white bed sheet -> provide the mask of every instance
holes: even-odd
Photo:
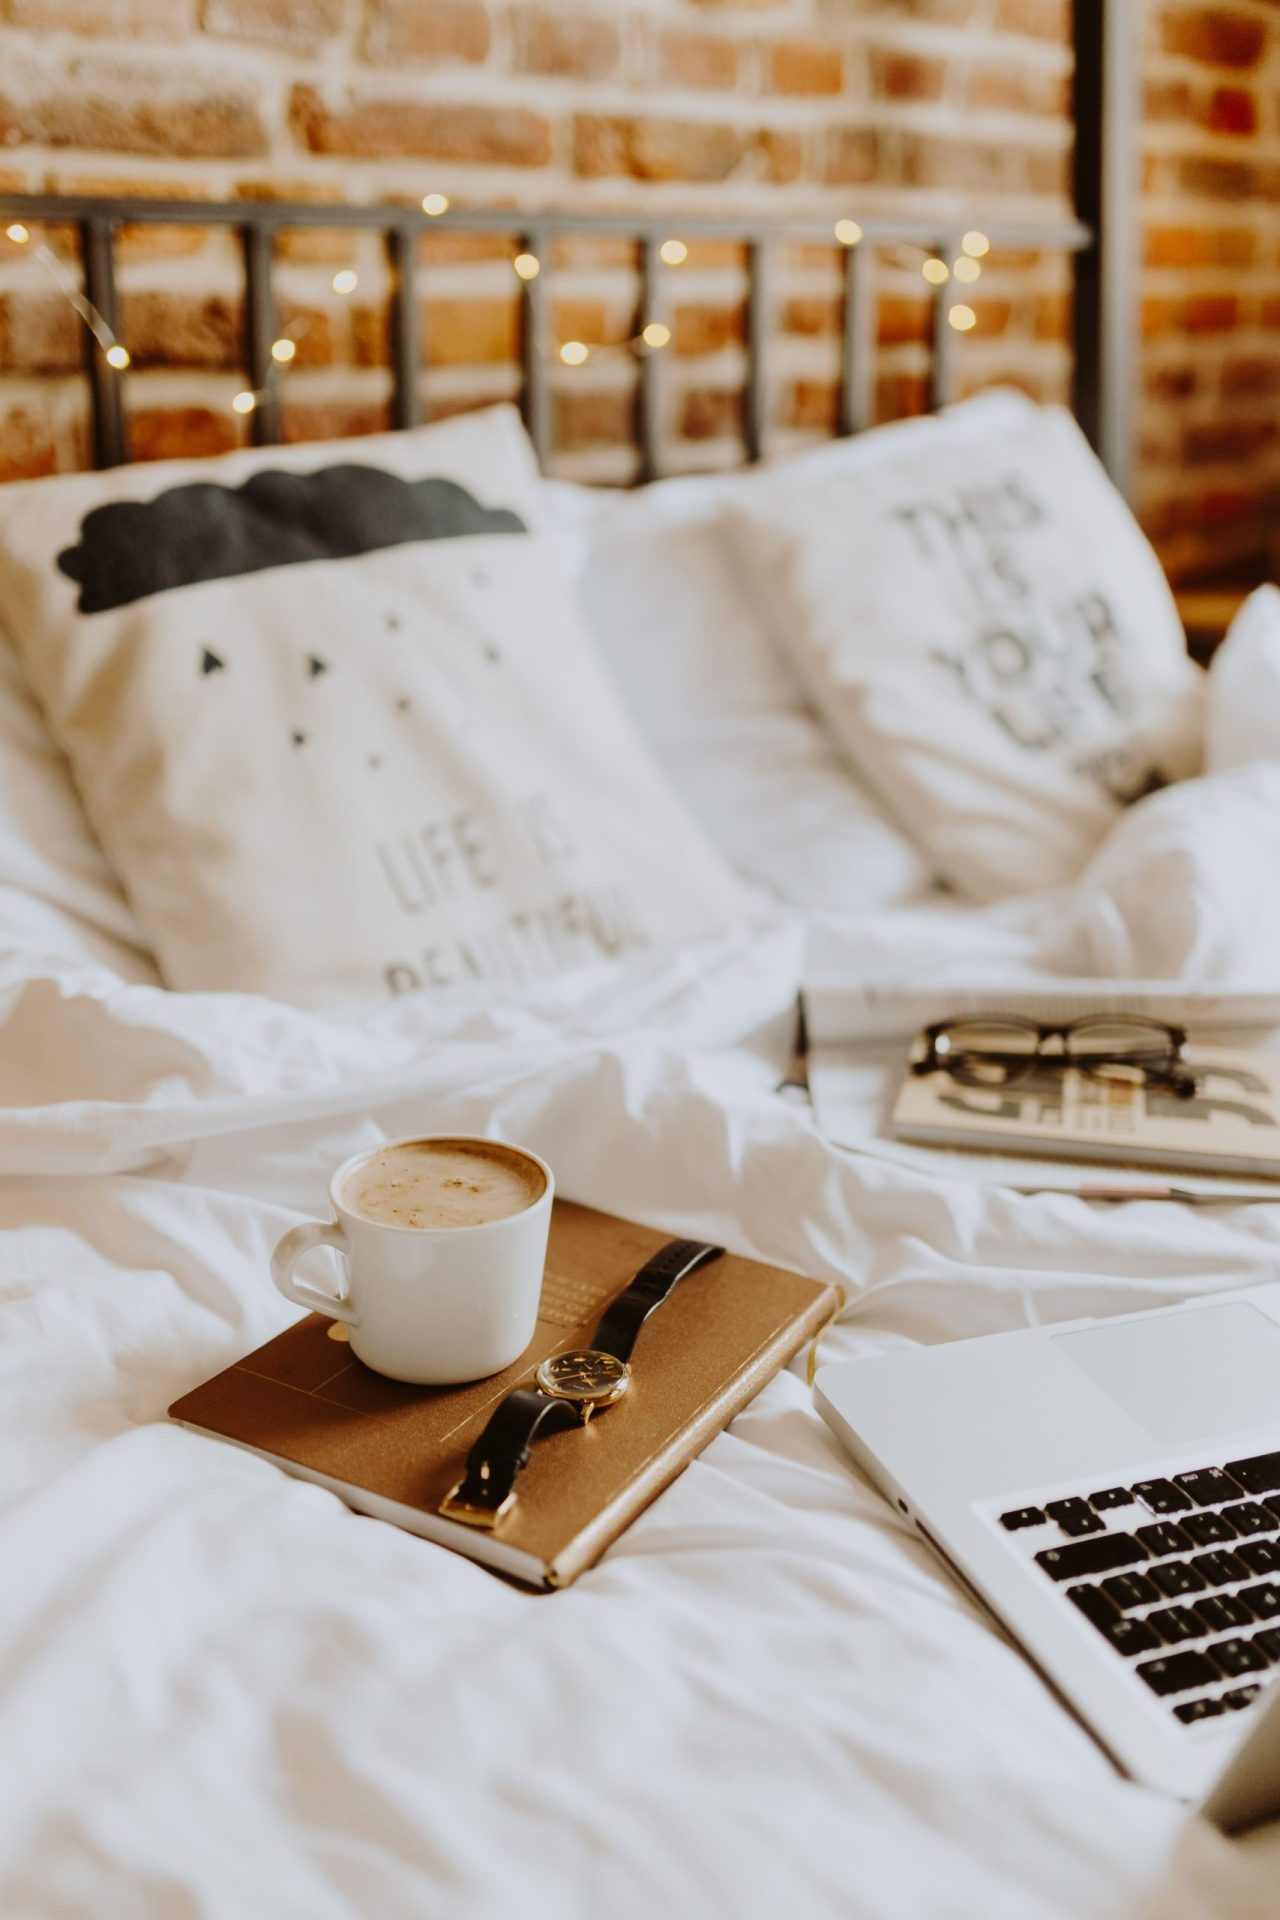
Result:
[[[1032,1671],[849,1465],[812,1409],[800,1363],[775,1381],[569,1594],[530,1597],[243,1454],[164,1423],[168,1401],[289,1321],[265,1271],[271,1242],[299,1213],[323,1207],[327,1170],[366,1141],[419,1128],[494,1128],[547,1154],[566,1194],[842,1282],[851,1303],[824,1356],[1132,1308],[1276,1277],[1280,1206],[1196,1213],[938,1186],[827,1147],[807,1114],[772,1095],[803,959],[799,929],[775,924],[753,937],[575,977],[497,1012],[466,994],[322,1017],[240,997],[166,995],[87,967],[40,975],[16,959],[0,975],[0,1355],[7,1413],[0,1479],[0,1913],[149,1920],[511,1915],[784,1915],[973,1920],[1273,1915],[1276,1852],[1232,1846],[1169,1802],[1120,1778]]]

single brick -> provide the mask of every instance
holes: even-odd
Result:
[[[728,125],[654,117],[578,114],[574,122],[574,161],[577,172],[585,177],[628,176],[651,180],[680,180],[712,183],[736,176],[782,183],[798,177],[803,153],[798,135],[769,129],[747,130]]]
[[[785,332],[811,336],[830,336],[838,334],[842,326],[843,304],[839,299],[816,295],[806,295],[789,298],[783,307],[782,325]]]
[[[262,155],[269,141],[253,95],[245,91],[212,86],[204,92],[178,91],[170,94],[156,76],[135,73],[125,85],[86,76],[84,85],[60,85],[43,92],[24,90],[21,96],[0,94],[0,137],[14,144],[26,141],[48,145],[189,158],[238,158]],[[128,97],[133,85],[149,89],[135,98]]]
[[[0,412],[0,481],[4,481],[47,476],[58,470],[57,452],[47,421],[21,409]]]
[[[212,456],[232,450],[241,444],[242,436],[239,419],[230,409],[220,410],[196,406],[166,408],[145,408],[128,412],[128,440],[130,459],[139,461]]]
[[[670,30],[662,34],[658,44],[658,77],[661,82],[669,85],[711,90],[729,90],[737,85],[739,70],[739,53],[737,44],[726,36],[685,30]]]
[[[615,69],[621,54],[621,36],[616,23],[598,14],[566,14],[537,7],[519,7],[512,16],[514,65],[520,72],[588,79],[601,78]]]
[[[790,40],[774,43],[767,52],[767,90],[782,95],[811,96],[839,94],[843,84],[843,61],[839,47],[826,41]]]
[[[945,85],[947,70],[945,62],[940,58],[904,51],[874,49],[869,57],[873,92],[883,99],[932,101],[941,98]]]
[[[557,448],[574,449],[601,445],[615,447],[630,443],[635,432],[635,401],[633,392],[622,390],[601,390],[568,386],[556,391],[553,397],[553,441]]]
[[[12,26],[40,31],[59,31],[123,39],[128,38],[184,39],[188,31],[187,22],[172,0],[9,0],[5,17]]]
[[[680,412],[680,435],[688,440],[705,440],[740,435],[742,428],[742,396],[737,390],[696,388],[686,391],[682,397]]]
[[[1069,47],[1071,40],[1071,0],[998,0],[993,23],[997,30],[1015,33]],[[957,24],[970,25],[972,17],[972,8],[965,8],[962,20],[956,20]]]
[[[739,344],[745,339],[746,317],[744,305],[729,306],[704,304],[677,306],[672,317],[672,350],[680,356],[698,356],[719,351],[729,346]]]
[[[426,357],[429,365],[474,365],[517,360],[520,346],[520,312],[515,299],[454,298],[429,301],[426,307],[424,321]]]
[[[834,435],[839,422],[840,388],[837,382],[800,378],[793,381],[783,412],[783,424],[802,430],[812,430]]]
[[[489,13],[480,0],[401,0],[380,0],[367,29],[364,46],[365,57],[373,63],[391,65],[408,64],[483,63],[488,57],[491,46]]]
[[[308,402],[288,401],[282,408],[282,438],[286,443],[358,437],[387,431],[391,426],[389,403],[353,402]]]
[[[1257,108],[1254,95],[1241,88],[1221,87],[1215,89],[1211,97],[1204,123],[1214,132],[1238,135],[1251,135],[1257,131],[1258,123]]]
[[[547,118],[529,109],[395,99],[362,99],[340,107],[328,104],[313,87],[297,84],[291,93],[289,115],[294,132],[311,152],[374,158],[416,157],[480,164],[538,167],[546,165],[551,155],[551,132]]]
[[[202,0],[199,25],[210,35],[250,41],[306,55],[317,52],[340,32],[344,19],[344,0]]]
[[[85,363],[85,333],[83,324],[68,303],[59,294],[45,290],[27,292],[15,290],[0,294],[0,372],[31,374],[77,372]]]
[[[1267,42],[1268,24],[1237,7],[1208,6],[1165,12],[1160,24],[1164,49],[1209,64],[1239,69],[1253,68],[1261,57]]]
[[[142,290],[127,293],[122,300],[120,334],[137,366],[176,367],[236,370],[243,365],[243,312],[241,300],[218,295],[198,296],[168,291]]]
[[[1220,332],[1233,330],[1239,323],[1240,314],[1239,301],[1235,295],[1215,294],[1193,294],[1184,303],[1181,322],[1188,333]]]

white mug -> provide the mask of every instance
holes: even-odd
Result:
[[[472,1381],[500,1372],[517,1359],[533,1338],[541,1291],[554,1188],[551,1167],[527,1149],[475,1136],[449,1134],[392,1142],[349,1158],[334,1174],[329,1188],[335,1221],[302,1223],[286,1233],[275,1247],[270,1265],[274,1284],[289,1301],[347,1324],[351,1348],[366,1365],[394,1379],[415,1384],[451,1384]],[[373,1153],[434,1138],[483,1147],[500,1146],[520,1155],[541,1171],[546,1185],[537,1200],[519,1212],[484,1223],[443,1228],[422,1228],[377,1222],[349,1211],[340,1198],[345,1180]],[[293,1274],[296,1262],[318,1246],[332,1247],[345,1257],[346,1290],[336,1295]]]

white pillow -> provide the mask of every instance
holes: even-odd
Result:
[[[635,720],[680,796],[741,875],[794,907],[850,911],[894,905],[928,890],[934,877],[926,860],[865,788],[840,762],[748,589],[718,522],[723,502],[744,484],[743,474],[665,480],[628,495],[611,496],[554,482],[545,489],[550,522],[578,573],[581,602],[600,651]]]
[[[0,609],[55,734],[69,753],[88,812],[174,987],[256,990],[307,1004],[491,977],[515,981],[635,947],[695,937],[741,911],[743,891],[662,781],[597,662],[553,557],[530,531],[539,481],[531,448],[509,407],[343,446],[316,444],[34,482],[8,490],[0,533]]]
[[[1027,407],[1017,422],[963,443],[919,432],[901,455],[867,470],[812,480],[776,473],[729,508],[729,522],[748,583],[772,607],[775,626],[843,750],[956,886],[983,902],[1066,882],[1076,875],[1130,798],[1199,767],[1203,676],[1188,658],[1177,612],[1155,556],[1069,414]]]
[[[1210,662],[1206,730],[1206,765],[1213,772],[1263,758],[1280,758],[1280,588],[1270,585],[1257,589],[1243,605]]]
[[[158,977],[144,936],[87,821],[66,760],[50,736],[14,648],[0,632],[0,950],[106,965],[130,981],[154,985]],[[0,490],[0,522],[4,515],[5,490]]]
[[[1191,985],[1251,985],[1276,981],[1280,945],[1280,758],[1181,783],[1138,802],[1122,816],[1075,888],[1055,901],[1055,936],[1041,962],[1055,972],[1124,978],[1181,980]]]

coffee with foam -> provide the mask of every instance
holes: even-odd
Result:
[[[344,1209],[374,1224],[420,1230],[461,1229],[489,1224],[516,1215],[535,1205],[546,1190],[547,1180],[538,1164],[515,1149],[501,1144],[462,1139],[435,1139],[401,1143],[377,1150],[353,1168],[344,1181],[338,1197]]]

